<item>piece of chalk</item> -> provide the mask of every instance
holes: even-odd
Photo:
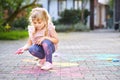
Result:
[[[120,60],[116,59],[111,60],[114,62],[119,62]]]
[[[112,61],[114,59],[111,58],[107,58],[108,61]]]

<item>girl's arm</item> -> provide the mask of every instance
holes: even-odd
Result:
[[[32,42],[30,38],[29,38],[26,44],[22,47],[24,50],[24,51],[29,49],[29,48],[32,44]]]
[[[30,37],[27,42],[23,47],[18,49],[15,53],[18,54],[22,54],[26,49],[27,51],[32,44],[32,40],[31,42]]]
[[[49,39],[51,41],[55,44],[57,44],[59,41],[57,34],[55,30],[56,29],[52,29],[51,31],[50,29],[50,37],[45,37],[45,39]]]

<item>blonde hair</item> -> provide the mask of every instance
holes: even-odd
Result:
[[[33,21],[32,23],[33,19],[37,19],[36,18],[43,20],[41,21],[45,23],[44,27],[46,28],[45,35],[46,37],[48,34],[48,23],[52,21],[51,20],[50,16],[45,8],[37,8],[39,7],[32,9],[31,14],[30,12],[29,22],[30,20],[30,25],[33,25]],[[34,32],[33,33],[33,34],[36,33],[36,28]]]

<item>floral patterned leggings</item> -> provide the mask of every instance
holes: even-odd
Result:
[[[55,49],[55,47],[53,43],[49,40],[45,39],[47,40],[42,41],[42,44],[40,45],[34,44],[29,48],[29,52],[34,56],[40,59],[42,59],[46,58],[46,61],[52,63],[52,53],[54,53]]]

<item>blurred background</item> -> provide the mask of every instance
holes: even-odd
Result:
[[[29,24],[28,20],[29,14],[32,8],[37,7],[43,7],[47,9],[52,19],[52,20],[56,27],[56,31],[58,32],[62,32],[81,31],[88,31],[98,29],[113,29],[116,31],[120,31],[120,26],[119,28],[120,20],[120,9],[119,11],[120,5],[120,0],[0,0],[0,38],[1,40],[8,39],[14,40],[23,38],[28,36],[27,31],[27,27]]]

